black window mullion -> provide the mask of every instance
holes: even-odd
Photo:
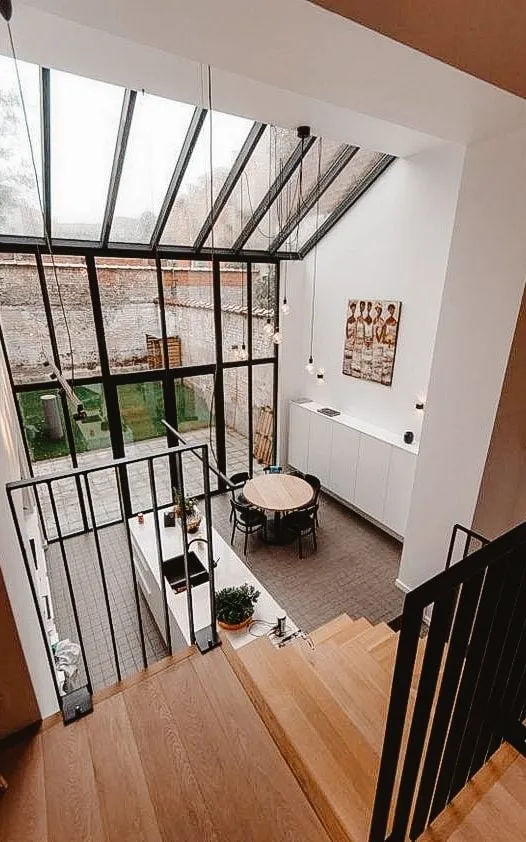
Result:
[[[170,373],[168,340],[167,335],[163,277],[161,261],[157,253],[155,260],[156,265],[158,296],[164,364],[162,378],[162,382],[165,416],[166,421],[178,430],[177,402],[175,377]],[[176,459],[172,454],[169,458],[170,481],[172,489],[178,485]],[[170,448],[179,444],[177,437],[170,429],[166,430],[167,443]]]
[[[249,473],[252,478],[253,475],[253,455],[254,451],[253,432],[253,373],[252,356],[253,336],[252,313],[252,265],[249,261],[247,265],[247,337],[248,363],[248,393],[247,397],[248,403],[248,461]]]
[[[43,181],[42,190],[42,197],[44,216],[45,233],[50,239],[51,235],[51,142],[50,115],[50,69],[42,67],[40,70],[40,112],[41,132],[42,166]]]
[[[223,357],[221,294],[220,260],[214,257],[213,264],[213,294],[216,358],[215,381],[214,385],[216,441],[216,451],[218,467],[222,473],[226,473],[226,430],[224,396]],[[219,479],[219,489],[224,490],[224,482]]]
[[[101,246],[106,246],[109,240],[117,198],[133,116],[137,93],[132,90],[126,89],[124,94],[114,156],[108,189],[105,211],[101,231]]]
[[[279,345],[275,344],[274,349],[273,376],[273,447],[272,451],[273,457],[273,463],[277,464],[277,455],[278,411],[279,389]],[[279,332],[279,313],[280,291],[280,263],[277,262],[275,272],[275,286],[274,317],[275,330]]]

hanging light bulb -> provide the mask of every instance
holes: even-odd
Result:
[[[280,345],[282,341],[282,338],[280,333],[278,329],[273,335],[272,340],[275,345]]]
[[[287,301],[287,298],[285,297],[281,306],[281,311],[284,315],[288,315],[290,312],[290,306]]]
[[[244,341],[239,352],[239,359],[245,361],[248,359],[248,352],[245,344]]]
[[[326,383],[325,382],[324,378],[325,372],[324,368],[319,368],[316,375],[317,381],[318,386],[322,386]]]
[[[266,323],[263,328],[263,331],[266,335],[270,337],[274,332],[274,328],[269,317]]]
[[[315,372],[315,367],[313,363],[313,359],[310,355],[308,362],[305,367],[305,370],[309,375],[313,375]]]

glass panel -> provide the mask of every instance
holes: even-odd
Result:
[[[232,167],[253,123],[245,119],[213,111],[213,120],[208,113],[203,125],[161,240],[162,244],[181,245],[192,245],[210,210],[210,144],[212,144],[213,178],[213,196],[215,200]]]
[[[248,367],[244,366],[224,370],[224,393],[226,432],[226,456],[227,476],[242,472],[249,472],[249,442],[248,437],[249,433],[248,378]]]
[[[124,371],[137,371],[164,367],[156,268],[154,260],[138,258],[96,258],[96,266],[110,368],[112,372]]]
[[[123,88],[58,71],[51,71],[51,146],[52,232],[54,237],[75,239],[98,240],[100,236],[115,149],[123,99]]]
[[[253,470],[255,474],[261,472],[265,466],[272,463],[273,439],[273,388],[274,368],[273,364],[253,365],[252,386],[252,405],[254,438],[253,457]]]
[[[279,171],[298,144],[297,132],[273,127],[267,127],[243,172],[243,176],[238,182],[223,210],[216,221],[214,229],[214,248],[228,248],[232,246],[243,228],[269,189],[269,166],[271,172]],[[211,234],[205,244],[209,248],[212,244]]]
[[[21,411],[32,463],[47,461],[47,465],[41,473],[50,473],[56,471],[65,471],[72,467],[69,455],[69,449],[66,436],[64,419],[61,401],[57,390],[51,386],[47,389],[18,393],[18,400]],[[55,464],[56,459],[62,460]],[[53,465],[48,461],[53,459]]]
[[[48,256],[42,256],[54,328],[62,370],[67,377],[74,377],[95,375],[100,373],[100,365],[87,272],[84,257],[54,257],[56,274]]]
[[[103,385],[99,383],[75,387],[75,393],[82,403],[86,413],[86,419],[75,420],[73,408],[68,404],[79,467],[84,468],[111,462],[113,457]],[[96,523],[100,525],[118,520],[121,515],[116,478],[113,468],[88,475]],[[89,518],[89,505],[86,497],[86,509]]]
[[[110,240],[114,242],[130,242],[146,243],[150,240],[194,111],[192,106],[145,94],[139,94],[136,101],[111,232]]]
[[[210,262],[163,260],[162,267],[167,334],[169,343],[170,368],[179,365],[190,366],[215,363],[215,337],[212,264]]]
[[[332,212],[377,164],[384,157],[382,153],[361,149],[351,160],[347,166],[322,195],[319,204],[319,226],[323,223]],[[297,244],[300,250],[316,230],[317,208],[316,204],[304,218],[298,227],[300,231],[293,231],[289,240]]]
[[[243,359],[248,359],[247,291],[247,280],[246,263],[220,263],[221,291],[221,306],[223,353],[223,358],[225,362]]]
[[[298,167],[247,242],[243,248],[257,250],[268,249],[269,243],[274,239],[290,216],[297,210],[300,196],[300,168]],[[305,199],[317,181],[320,152],[320,142],[318,139],[306,154],[303,162],[302,183],[302,195]],[[338,143],[330,140],[323,140],[321,147],[321,176],[327,170],[341,151],[345,148],[345,144]],[[295,242],[290,237],[280,248],[284,250],[295,250]],[[275,174],[276,179],[279,174],[279,170]]]
[[[43,362],[52,358],[52,353],[35,258],[28,254],[2,254],[0,258],[0,314],[3,334],[15,384],[46,381],[48,375]]]
[[[252,264],[252,359],[258,359],[272,357],[274,353],[274,345],[272,339],[274,331],[274,321],[276,294],[276,264]],[[268,329],[269,319],[272,330]]]
[[[33,236],[43,236],[43,225],[29,143],[13,59],[0,55],[0,235]],[[19,70],[40,188],[42,187],[41,152],[39,67],[19,61]]]
[[[183,434],[186,444],[208,444],[210,464],[217,468],[215,426],[215,415],[213,401],[214,375],[202,375],[175,381],[177,409],[177,429]],[[203,473],[201,460],[189,453],[183,455],[183,465],[185,489],[185,496],[195,496],[204,494]],[[210,481],[211,489],[217,488],[217,478],[210,472]]]
[[[153,382],[124,384],[117,386],[119,406],[126,456],[131,457],[147,456],[153,453],[165,451],[167,447],[166,429],[161,422],[165,415],[162,385],[158,380]],[[128,466],[128,474],[132,509],[135,513],[152,507],[148,470],[146,461]],[[154,461],[157,497],[160,505],[167,505],[172,499],[168,461],[163,459]]]

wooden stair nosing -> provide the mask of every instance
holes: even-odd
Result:
[[[354,621],[346,614],[341,614],[311,632],[309,636],[312,642],[316,645],[321,643],[335,634],[350,628],[354,625]]]

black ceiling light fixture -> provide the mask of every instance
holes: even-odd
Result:
[[[12,5],[11,0],[0,0],[0,13],[5,20],[9,22],[12,16]]]

